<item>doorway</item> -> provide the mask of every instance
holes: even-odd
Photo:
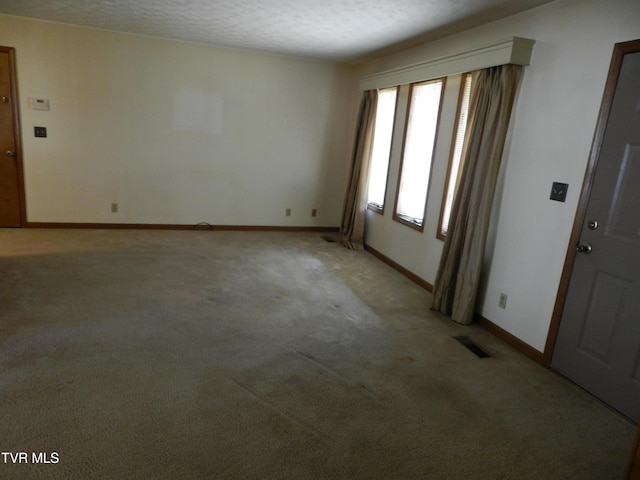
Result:
[[[640,420],[640,286],[640,188],[640,115],[640,40],[616,44],[615,46],[582,193],[568,251],[545,354],[552,368],[593,394],[635,422]]]
[[[22,227],[25,221],[23,177],[19,115],[14,48],[0,46],[0,227]]]

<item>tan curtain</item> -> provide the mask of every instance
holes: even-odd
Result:
[[[368,90],[363,93],[358,119],[356,136],[348,187],[345,199],[340,232],[341,236],[341,243],[349,249],[362,249],[364,241],[365,219],[367,196],[367,189],[372,143],[375,127],[375,122],[377,103],[377,90]]]
[[[524,67],[513,65],[504,65],[475,72],[470,102],[468,125],[465,141],[464,161],[459,186],[454,198],[448,230],[433,291],[432,309],[451,315],[454,321],[464,324],[472,324],[491,211],[502,154],[515,96]]]

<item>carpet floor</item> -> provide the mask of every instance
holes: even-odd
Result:
[[[636,427],[570,382],[536,364],[478,326],[462,327],[429,310],[429,294],[366,252],[352,252],[313,233],[182,231],[0,229],[0,478],[5,479],[448,479],[621,479]],[[465,334],[491,356],[481,359],[453,337]]]

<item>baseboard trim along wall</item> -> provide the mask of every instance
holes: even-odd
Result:
[[[491,333],[528,357],[541,365],[547,367],[544,361],[544,356],[542,352],[540,352],[492,322],[479,314],[475,314],[475,318],[478,324]]]
[[[409,270],[392,260],[374,248],[366,244],[364,246],[365,250],[373,254],[377,258],[383,262],[387,264],[429,292],[433,292],[433,285],[423,279]]]
[[[25,228],[49,228],[72,229],[131,229],[154,230],[200,230],[223,231],[271,231],[294,232],[329,232],[333,233],[339,231],[339,227],[316,227],[310,226],[306,227],[290,226],[262,226],[240,225],[214,225],[204,222],[193,225],[177,224],[145,224],[101,223],[77,223],[55,222],[27,222]]]

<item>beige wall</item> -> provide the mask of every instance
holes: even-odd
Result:
[[[640,38],[640,3],[636,0],[560,0],[533,10],[363,65],[360,75],[368,75],[470,50],[504,38],[518,36],[536,40],[530,67],[526,68],[503,161],[501,184],[494,206],[493,226],[489,241],[484,281],[479,306],[481,314],[539,351],[544,349],[569,238],[581,188],[611,55],[614,43]],[[434,282],[442,245],[434,240],[446,167],[447,155],[436,156],[424,234],[418,234],[369,212],[367,243],[429,282]],[[569,183],[567,203],[549,201],[552,181]],[[507,309],[497,308],[500,292],[508,294]],[[395,198],[395,181],[392,174],[387,200]],[[444,148],[448,149],[450,138],[443,138]],[[392,204],[385,215],[391,216]]]
[[[352,139],[355,86],[351,71],[328,63],[77,27],[0,15],[0,45],[16,47],[22,125],[28,222],[199,223],[247,225],[339,226]],[[52,110],[45,112],[28,109],[28,97],[49,98]],[[48,139],[33,137],[33,126],[47,126]],[[119,213],[111,213],[111,203],[119,203]],[[285,208],[292,208],[292,215],[285,218]],[[313,207],[319,211],[316,218],[310,216]]]

